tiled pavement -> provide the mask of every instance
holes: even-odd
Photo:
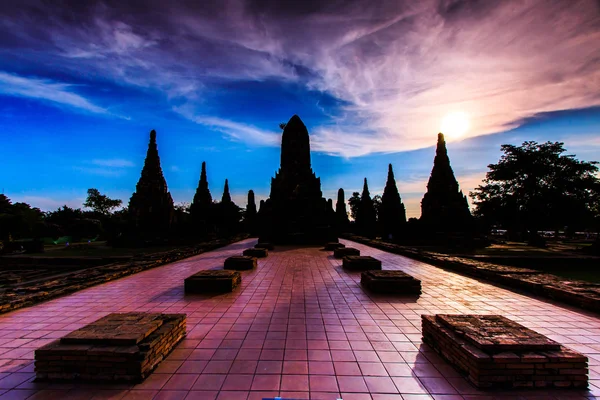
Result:
[[[400,269],[422,280],[424,293],[418,298],[369,297],[359,286],[360,273],[345,273],[340,262],[318,248],[279,248],[261,260],[256,271],[244,272],[242,287],[230,294],[211,297],[183,295],[183,279],[201,269],[221,268],[224,259],[255,243],[251,239],[224,248],[108,283],[32,307],[0,316],[0,398],[117,399],[257,399],[279,396],[297,399],[389,400],[444,399],[585,399],[600,395],[600,318],[592,314],[518,294],[403,257],[353,243],[363,254],[381,258],[385,269]],[[489,313],[502,314],[587,355],[590,360],[590,392],[532,391],[493,393],[479,392],[421,343],[420,315],[426,313]],[[138,385],[47,384],[33,382],[33,351],[44,344],[109,313],[128,311],[187,313],[188,336],[146,381]]]

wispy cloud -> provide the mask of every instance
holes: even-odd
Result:
[[[195,115],[189,107],[183,106],[179,107],[174,107],[173,110],[184,117],[198,124],[203,125],[209,128],[223,133],[233,140],[254,144],[269,146],[279,146],[281,143],[281,134],[265,130],[249,125],[220,118],[200,115]]]
[[[43,100],[58,105],[67,106],[86,111],[99,114],[111,114],[107,109],[94,104],[82,96],[74,92],[74,85],[57,82],[51,80],[25,77],[7,73],[0,71],[0,94]]]
[[[122,168],[126,168],[135,166],[135,165],[132,161],[124,159],[96,159],[91,161],[91,165],[92,164],[99,166],[107,167]]]
[[[95,175],[106,177],[119,177],[124,175],[126,171],[122,169],[113,168],[107,167],[98,167],[78,166],[74,166],[73,169],[86,174]]]
[[[119,177],[128,173],[135,165],[132,161],[125,159],[119,159],[95,159],[85,163],[82,165],[77,165],[72,168],[75,170],[87,174],[108,177]]]

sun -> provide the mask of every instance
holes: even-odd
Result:
[[[457,138],[462,136],[468,131],[469,127],[469,122],[468,115],[463,112],[451,112],[445,116],[442,120],[441,127],[441,132],[447,136],[451,138]]]

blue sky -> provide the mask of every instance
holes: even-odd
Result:
[[[479,184],[489,163],[498,161],[500,144],[555,140],[564,141],[568,150],[584,160],[600,160],[600,74],[597,65],[600,48],[600,12],[595,1],[531,1],[527,8],[520,2],[425,1],[421,2],[376,1],[367,3],[349,0],[330,7],[311,1],[287,7],[278,2],[231,0],[194,6],[150,1],[144,9],[115,2],[86,2],[52,7],[30,0],[0,6],[0,189],[14,201],[24,201],[48,211],[63,205],[80,206],[91,186],[127,202],[139,177],[151,128],[156,129],[163,170],[175,202],[190,202],[197,184],[202,161],[206,161],[212,197],[220,198],[225,177],[238,204],[244,207],[247,190],[253,189],[260,200],[268,195],[270,180],[279,165],[280,124],[298,113],[311,133],[313,169],[321,178],[324,195],[333,199],[341,186],[350,194],[361,189],[363,176],[368,178],[372,194],[382,193],[388,163],[392,163],[409,216],[419,217],[421,200],[432,165],[436,135],[446,114],[461,111],[470,125],[462,136],[448,136],[449,156],[462,189],[467,192]]]

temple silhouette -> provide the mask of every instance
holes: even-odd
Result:
[[[320,178],[316,177],[311,167],[310,143],[308,130],[300,118],[295,114],[285,126],[282,137],[281,154],[281,165],[279,170],[271,181],[270,197],[261,205],[258,215],[260,230],[260,241],[266,241],[279,244],[320,244],[324,242],[338,239],[334,229],[335,215],[331,205],[322,195]]]
[[[150,131],[150,139],[146,157],[139,181],[136,186],[136,190],[131,197],[128,209],[131,220],[135,228],[140,236],[152,236],[157,233],[162,235],[170,229],[173,220],[174,206],[172,197],[168,189],[167,184],[162,171],[156,140],[156,130]]]
[[[450,162],[447,152],[445,139],[443,134],[439,132],[437,143],[436,153],[432,170],[427,186],[427,191],[424,196],[421,203],[422,214],[420,219],[424,223],[431,229],[437,231],[463,231],[471,229],[472,219],[467,199],[460,188],[450,164]]]

